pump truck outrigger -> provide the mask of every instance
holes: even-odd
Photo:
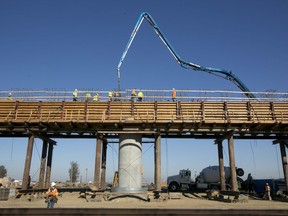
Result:
[[[155,32],[173,56],[176,61],[184,68],[188,69],[192,69],[196,71],[200,71],[209,73],[221,77],[234,83],[238,88],[242,90],[245,95],[249,98],[256,98],[254,94],[245,86],[245,84],[230,71],[225,70],[216,68],[204,67],[197,64],[196,64],[182,60],[172,47],[160,30],[158,26],[149,13],[145,12],[143,12],[140,16],[135,26],[128,42],[125,48],[120,60],[117,68],[118,80],[118,90],[120,93],[120,68],[129,49],[144,19],[148,20],[147,21],[151,26],[154,30]]]

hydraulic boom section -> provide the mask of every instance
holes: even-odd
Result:
[[[205,67],[189,62],[182,60],[176,52],[162,33],[150,14],[143,12],[140,16],[136,24],[129,40],[122,55],[117,68],[118,74],[118,91],[120,91],[120,68],[132,43],[144,19],[146,19],[149,24],[151,25],[155,32],[173,56],[176,61],[184,68],[189,69],[193,69],[193,70],[206,72],[211,74],[219,76],[232,82],[240,89],[242,90],[245,95],[249,98],[256,98],[239,78],[238,78],[230,71],[220,69],[216,68]]]

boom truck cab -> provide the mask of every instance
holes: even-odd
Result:
[[[178,175],[169,176],[167,179],[168,190],[172,192],[175,192],[181,190],[200,190],[215,189],[219,189],[220,187],[220,183],[219,166],[209,166],[205,168],[204,168],[200,173],[195,179],[195,181],[192,180],[191,175],[191,171],[188,169],[184,169],[180,170]],[[231,176],[230,171],[230,167],[224,167],[226,185],[229,187],[230,180]],[[237,176],[243,176],[245,171],[241,168],[236,168],[236,172]],[[239,177],[236,178],[241,182],[243,182],[243,180]]]

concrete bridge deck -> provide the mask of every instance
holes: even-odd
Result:
[[[157,133],[165,134],[171,137],[197,137],[214,138],[233,130],[235,138],[266,138],[270,139],[277,138],[285,138],[288,134],[288,102],[205,102],[159,102],[155,101],[151,102],[122,102],[118,101],[106,102],[36,102],[14,101],[1,100],[0,103],[0,136],[20,136],[27,137],[27,133],[34,133],[49,134],[49,137],[69,137],[73,136],[82,137],[95,137],[98,132],[109,134],[128,133],[141,133],[147,136]]]

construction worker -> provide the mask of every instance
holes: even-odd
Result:
[[[12,100],[12,93],[10,92],[7,97],[7,100]]]
[[[136,95],[136,89],[133,89],[131,93],[131,101],[134,101],[135,103]]]
[[[86,93],[86,101],[88,101],[86,102],[91,101],[91,95],[88,91],[88,93]]]
[[[53,182],[52,181],[51,186],[46,193],[46,198],[45,202],[47,202],[47,208],[53,208],[55,203],[57,203],[59,197],[57,187],[56,189],[56,184],[57,183]]]
[[[144,95],[141,90],[138,94],[138,101],[141,102],[142,102],[142,100]]]
[[[73,92],[73,101],[77,101],[78,97],[78,90],[76,88]]]
[[[172,101],[175,102],[176,98],[176,91],[173,87],[172,92]]]
[[[108,96],[108,101],[112,101],[113,93],[112,91],[109,91]]]
[[[269,185],[270,184],[266,183],[265,188],[265,193],[263,199],[265,200],[269,199],[267,200],[272,200],[271,197],[270,190],[271,190]]]
[[[99,96],[98,92],[96,92],[93,98],[94,103],[95,102],[98,102],[99,100]]]

